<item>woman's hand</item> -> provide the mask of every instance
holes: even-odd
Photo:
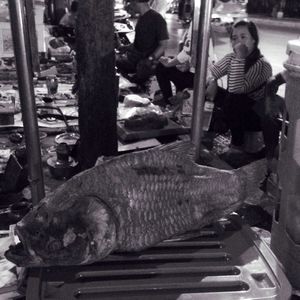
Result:
[[[163,66],[168,67],[169,67],[169,64],[170,58],[163,56],[162,55],[159,59],[159,61]]]
[[[207,84],[206,89],[205,95],[207,100],[213,101],[217,93],[218,85],[217,86],[217,81],[214,79],[210,79],[212,80],[209,80]]]
[[[234,47],[234,49],[233,47],[235,53],[236,53],[237,58],[243,59],[247,57],[248,55],[248,50],[247,46],[241,43],[237,43]]]

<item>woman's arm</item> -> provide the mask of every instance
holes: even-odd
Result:
[[[163,56],[161,58],[160,56],[159,62],[164,66],[168,68],[171,67],[173,67],[179,64],[179,62],[175,56],[175,58],[171,58]]]
[[[217,80],[226,75],[227,74],[230,63],[234,55],[235,54],[231,53],[226,55],[221,59],[214,64],[209,65],[210,76],[207,78],[206,85],[206,90],[205,94],[207,99],[211,101],[215,98],[217,91],[218,87]]]
[[[227,75],[230,63],[235,54],[231,53],[226,55],[222,58],[222,59],[211,65],[210,68],[211,77],[215,79],[219,79],[224,76]]]
[[[244,93],[248,93],[254,90],[260,86],[269,79],[272,75],[272,67],[264,58],[260,58],[255,64],[251,66],[247,72],[244,71],[245,65],[245,59],[232,59],[231,66],[229,74],[228,83],[228,91],[232,93],[237,93],[241,94]]]

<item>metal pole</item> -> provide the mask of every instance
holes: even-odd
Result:
[[[29,179],[32,196],[32,201],[35,206],[44,196],[44,186],[42,168],[38,126],[32,77],[33,75],[30,59],[30,50],[28,32],[26,31],[25,8],[24,2],[21,0],[8,0],[9,8],[15,57],[18,79],[18,84],[22,111],[22,115],[25,135],[26,149],[29,172]]]
[[[200,8],[199,26],[198,31],[199,34],[197,38],[197,50],[196,65],[194,83],[193,113],[192,124],[192,140],[196,147],[195,161],[199,163],[200,157],[201,143],[202,131],[203,117],[203,113],[205,98],[206,78],[207,74],[209,42],[210,38],[210,27],[212,7],[212,0],[202,0]]]
[[[30,60],[32,67],[33,72],[38,73],[40,72],[40,68],[38,50],[38,42],[36,29],[35,18],[35,12],[33,0],[25,0],[24,4],[25,4],[26,17],[27,25],[27,30],[29,39],[30,53]]]

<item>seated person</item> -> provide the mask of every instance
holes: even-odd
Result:
[[[190,67],[191,65],[191,35],[192,27],[191,23],[183,42],[182,50],[178,53],[176,57],[172,58],[162,56],[159,60],[155,73],[160,90],[161,90],[163,99],[159,99],[159,103],[163,105],[170,104],[170,100],[173,95],[172,90],[171,82],[176,86],[176,92],[182,91],[186,88],[193,88],[194,76],[194,68]]]
[[[274,145],[278,143],[279,131],[274,118],[270,117],[265,114],[265,89],[267,81],[272,75],[272,68],[270,64],[260,52],[258,47],[259,39],[258,32],[256,26],[253,22],[243,20],[234,24],[230,36],[233,52],[228,54],[223,58],[212,66],[210,70],[212,77],[208,79],[206,94],[207,98],[213,100],[215,104],[210,130],[213,133],[217,131],[216,126],[216,111],[223,111],[223,121],[225,125],[222,130],[230,129],[231,135],[231,148],[228,154],[241,151],[243,148],[245,133],[247,131],[262,131],[266,148],[266,157],[273,156]],[[227,74],[227,90],[221,88],[217,86],[217,80]]]
[[[78,1],[72,1],[70,8],[70,11],[65,14],[61,19],[59,23],[58,31],[59,31],[58,35],[64,37],[66,42],[69,43],[73,44],[75,41],[75,33],[76,23],[78,12]]]
[[[156,11],[150,8],[149,0],[130,0],[129,9],[140,15],[135,28],[135,38],[133,44],[118,47],[119,53],[116,58],[116,65],[119,71],[124,75],[135,73],[135,77],[131,80],[140,84],[144,83],[154,72],[158,59],[163,55],[167,45],[168,36],[167,25],[163,17]]]
[[[193,89],[194,77],[195,70],[191,63],[191,52],[192,30],[192,24],[191,22],[189,28],[186,32],[183,37],[182,42],[179,43],[179,52],[176,57],[172,58],[167,57],[163,56],[159,59],[159,63],[156,69],[156,75],[159,87],[161,91],[162,95],[162,100],[158,96],[157,102],[162,105],[170,104],[173,98],[172,87],[171,83],[175,84],[176,93],[181,92],[187,88]],[[209,60],[208,65],[212,64],[213,50],[212,39],[210,39],[209,50]]]
[[[277,92],[280,85],[286,83],[287,77],[287,71],[283,69],[283,71],[270,78],[267,83],[266,87],[265,112],[267,117],[276,120],[278,117],[283,115],[286,110],[284,99],[276,95]],[[278,153],[277,152],[278,136],[276,135],[273,139],[272,134],[269,137],[269,147],[267,155],[268,163],[268,173],[275,173],[277,166]],[[273,125],[279,130],[281,126],[280,122],[276,122],[278,123]],[[271,128],[271,133],[274,132]]]
[[[70,8],[70,11],[65,14],[61,19],[59,23],[61,26],[73,29],[75,29],[76,25],[76,22],[78,10],[78,1],[72,1]]]
[[[277,115],[277,114],[282,112],[283,107],[282,106],[283,103],[277,100],[279,99],[275,97],[280,85],[286,83],[287,77],[287,70],[282,70],[284,71],[280,72],[274,76],[273,76],[268,80],[266,88],[266,113],[268,114]]]

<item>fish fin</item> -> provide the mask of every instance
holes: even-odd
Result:
[[[246,194],[245,192],[246,197],[245,201],[246,203],[255,205],[259,204],[264,193],[260,188],[261,183],[264,179],[266,175],[267,171],[267,163],[266,159],[262,159],[251,163],[236,170],[238,176],[244,177],[245,178],[246,186]]]
[[[189,159],[190,161],[195,162],[196,154],[196,147],[192,142],[191,140],[180,140],[182,141],[177,141],[172,143],[156,147],[156,149],[158,149],[164,151],[171,151],[176,153],[181,156],[183,156]],[[216,155],[212,153],[208,150],[201,146],[200,150],[200,154],[199,161],[197,164],[202,167],[203,165],[205,166],[209,166],[218,169],[223,169],[225,170],[232,169],[229,165],[222,160]]]
[[[100,165],[106,161],[107,161],[115,157],[116,156],[107,156],[101,155],[103,156],[99,156],[96,161],[95,166],[96,166]]]
[[[176,152],[178,155],[185,156],[191,159],[192,160],[194,160],[196,149],[194,144],[189,140],[180,140],[174,142],[156,147],[156,149],[163,151],[169,151]]]

